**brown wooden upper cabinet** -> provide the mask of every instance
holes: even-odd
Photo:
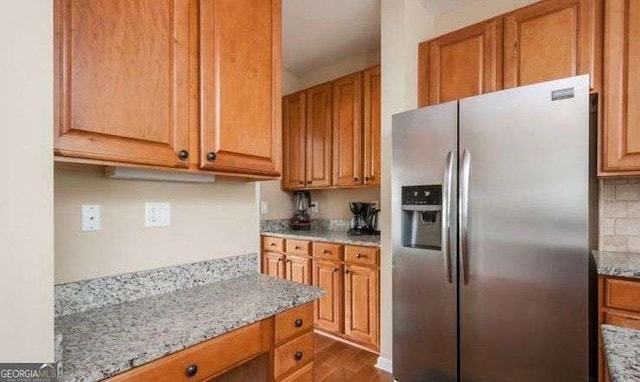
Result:
[[[596,92],[600,86],[601,72],[602,0],[544,0],[488,21],[477,24],[419,44],[418,106],[426,106],[493,91],[583,74],[591,74],[591,87]]]
[[[604,78],[602,90],[602,112],[601,156],[600,175],[640,175],[640,0],[607,0],[605,4],[604,41]]]
[[[55,0],[55,155],[98,164],[118,163],[150,166],[212,170],[221,173],[261,177],[279,177],[281,164],[280,25],[280,0],[165,0],[147,1],[113,0],[107,1]]]
[[[591,74],[591,89],[598,89],[600,80],[601,26],[602,0],[549,0],[533,4],[506,15],[504,19],[504,87],[509,88],[583,74]]]
[[[347,188],[376,186],[380,184],[380,147],[381,141],[380,122],[381,100],[381,79],[380,66],[377,66],[283,97],[283,188],[288,190],[334,188]]]
[[[312,88],[306,91],[307,108],[306,139],[306,178],[307,186],[315,188],[324,187],[330,187],[332,183],[332,90],[330,82]]]
[[[283,187],[287,189],[322,188],[332,186],[332,158],[331,145],[332,139],[331,84],[328,83],[283,97],[283,132],[284,140]]]
[[[200,79],[202,128],[201,133],[201,168],[236,173],[252,173],[264,175],[279,176],[281,165],[280,127],[281,109],[280,79],[281,67],[281,0],[200,0]]]
[[[305,188],[306,184],[306,171],[305,167],[306,159],[306,119],[305,115],[306,105],[306,93],[303,91],[283,97],[283,144],[284,148],[283,159],[283,187],[287,189],[298,189]]]
[[[363,119],[364,139],[363,162],[364,160],[364,185],[380,185],[381,165],[381,72],[380,65],[365,71],[363,75],[364,93]]]
[[[362,149],[363,133],[361,116],[362,108],[362,73],[358,72],[333,81],[333,148],[334,186],[356,186],[363,184],[362,169]]]
[[[55,0],[55,113],[55,152],[59,155],[81,158],[172,167],[187,167],[197,156],[190,155],[193,148],[189,142],[190,114],[189,68],[190,62],[190,36],[193,30],[190,0],[161,0],[149,2],[140,2],[120,0],[93,2],[82,0]]]
[[[502,89],[502,19],[493,19],[442,36],[419,44],[419,107],[451,101],[460,98],[472,96]]]

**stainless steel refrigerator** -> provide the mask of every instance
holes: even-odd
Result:
[[[593,283],[590,253],[596,239],[597,187],[595,175],[593,116],[588,77],[581,76],[482,95],[394,115],[392,132],[393,146],[392,188],[393,289],[393,373],[398,382],[430,381],[499,382],[553,382],[586,381],[594,374],[593,303],[590,299]]]

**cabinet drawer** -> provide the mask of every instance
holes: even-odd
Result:
[[[244,327],[219,337],[141,366],[110,378],[109,382],[149,381],[164,382],[187,381],[202,381],[210,378],[233,366],[253,358],[260,354],[268,352],[270,348],[270,339],[273,328],[273,320],[267,319]],[[197,373],[192,377],[188,377],[185,372],[190,365],[197,365]]]
[[[607,278],[605,282],[605,305],[609,307],[628,310],[638,312],[640,312],[640,282],[615,279],[611,279]]]
[[[313,373],[313,368],[314,364],[312,362],[307,365],[303,367],[299,370],[287,377],[281,380],[281,382],[314,382]]]
[[[276,379],[290,372],[307,363],[313,359],[314,349],[314,335],[313,331],[276,348],[274,353],[274,378]]]
[[[313,303],[308,303],[306,304],[289,310],[277,315],[275,318],[275,343],[279,344],[292,338],[300,335],[309,330],[313,327]]]
[[[265,236],[264,235],[262,239],[263,243],[263,250],[267,251],[276,252],[284,252],[284,239],[280,238],[271,237]]]
[[[310,250],[309,252],[310,242],[308,241],[298,240],[294,240],[288,239],[286,242],[286,253],[289,254],[300,255],[305,256],[309,256]]]
[[[637,316],[633,315],[622,314],[607,312],[605,315],[605,323],[611,325],[624,327],[633,329],[640,330],[640,315]]]
[[[345,246],[345,262],[361,264],[368,265],[379,265],[379,249],[374,247],[354,246]]]
[[[338,244],[327,243],[323,243],[317,242],[319,243],[313,243],[313,257],[315,258],[331,260],[335,260],[339,261],[343,259],[341,257],[342,249],[342,245]]]

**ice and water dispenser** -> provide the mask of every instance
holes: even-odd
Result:
[[[442,185],[424,185],[422,186],[406,186],[402,187],[402,238],[403,246],[407,247],[436,250],[441,250],[442,242]]]

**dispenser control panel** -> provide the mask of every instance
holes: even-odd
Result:
[[[402,187],[402,205],[442,205],[442,185],[425,185],[423,186],[408,186]]]

